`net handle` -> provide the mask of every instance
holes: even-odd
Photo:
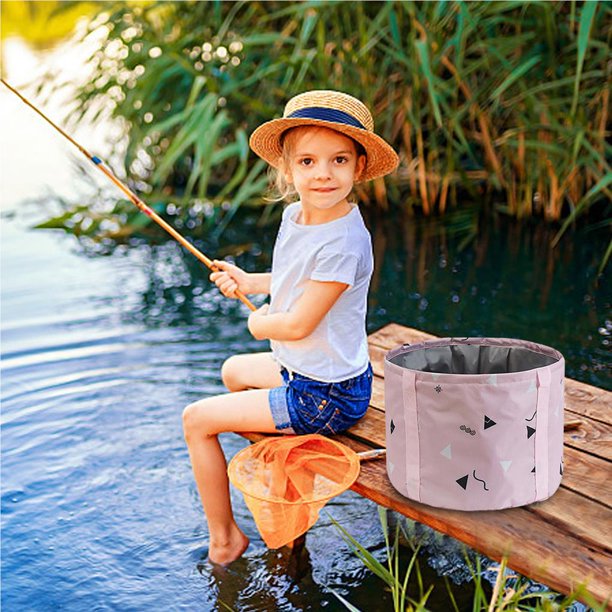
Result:
[[[359,458],[360,462],[368,461],[377,459],[386,456],[386,448],[381,448],[379,449],[375,449],[367,451],[363,451],[356,454]]]

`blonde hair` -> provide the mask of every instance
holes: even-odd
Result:
[[[326,127],[314,125],[302,125],[285,131],[281,136],[282,156],[279,161],[278,167],[274,167],[270,166],[268,173],[270,184],[270,196],[265,198],[272,202],[291,201],[298,195],[293,184],[286,181],[286,170],[289,166],[290,162],[290,156],[298,137],[307,130],[316,131],[331,129]],[[345,134],[341,134],[351,140],[354,146],[357,157],[362,156],[367,157],[365,149],[360,143]]]

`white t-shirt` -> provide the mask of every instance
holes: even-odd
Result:
[[[303,293],[308,280],[341,282],[349,285],[312,333],[304,339],[293,341],[271,341],[273,356],[281,365],[294,372],[325,382],[336,382],[359,375],[366,370],[369,360],[365,322],[369,284],[373,269],[371,238],[357,206],[353,205],[349,214],[324,224],[307,225],[296,223],[302,205],[298,202],[290,205],[284,211],[273,253],[271,283],[271,299],[269,313],[289,311]]]

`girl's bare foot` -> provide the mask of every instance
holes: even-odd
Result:
[[[247,548],[249,544],[249,540],[243,532],[235,525],[229,537],[220,539],[211,538],[208,557],[211,562],[221,565],[227,565],[240,557]]]

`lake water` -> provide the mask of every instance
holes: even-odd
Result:
[[[308,533],[305,552],[296,559],[287,551],[267,551],[239,494],[233,492],[238,521],[252,541],[246,555],[226,570],[213,569],[206,561],[208,536],[181,432],[181,408],[197,398],[224,391],[219,376],[220,363],[232,353],[265,349],[246,331],[246,309],[220,296],[207,280],[207,272],[175,243],[124,245],[109,256],[91,256],[73,237],[28,228],[45,213],[39,205],[23,205],[24,198],[41,197],[48,188],[73,198],[80,185],[71,173],[68,150],[28,109],[21,109],[2,92],[3,117],[8,108],[12,118],[2,135],[2,508],[2,610],[211,610],[215,609],[268,610],[344,610],[331,591],[335,590],[364,610],[389,609],[391,597],[354,556],[331,523],[331,515],[382,560],[384,543],[375,505],[350,492],[331,500],[317,525]],[[466,232],[452,233],[469,212],[449,216],[446,230],[396,214],[377,219],[365,211],[374,239],[377,264],[370,297],[369,332],[391,321],[450,336],[480,335],[518,337],[552,345],[565,353],[568,375],[609,389],[610,288],[596,273],[607,237],[584,229],[568,236],[554,252],[545,246],[552,231],[518,226],[501,218],[479,220],[474,239],[466,243]],[[218,243],[196,236],[197,244],[210,255],[237,253],[237,262],[254,271],[267,269],[275,226],[258,230],[253,215],[240,215]],[[442,574],[462,583],[467,575],[458,547],[450,540],[429,535],[420,560],[426,583],[436,582],[431,609],[448,610]],[[228,457],[247,444],[239,437],[230,433],[221,438]],[[455,588],[461,607],[471,609],[469,585]],[[35,157],[23,148],[37,146]]]

